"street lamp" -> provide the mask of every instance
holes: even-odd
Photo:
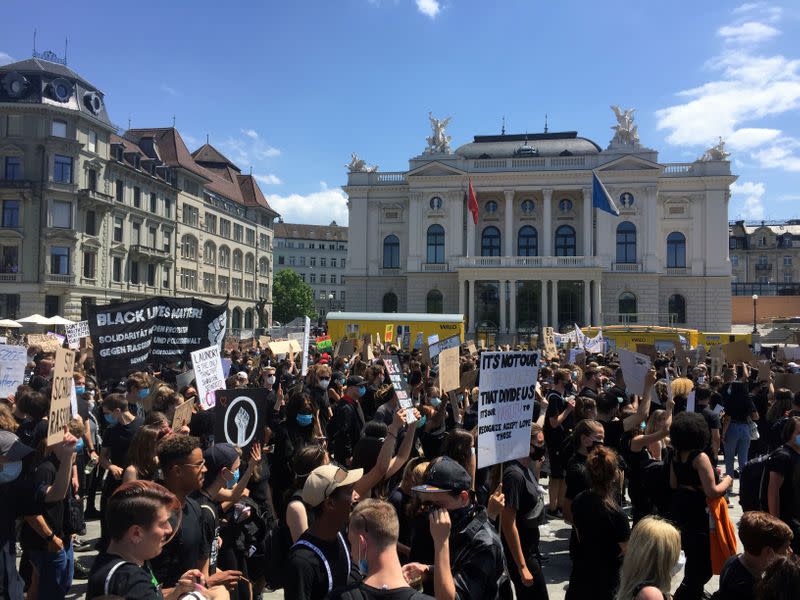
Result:
[[[752,335],[758,335],[757,324],[757,305],[758,295],[754,294],[752,295],[753,305],[753,328]]]

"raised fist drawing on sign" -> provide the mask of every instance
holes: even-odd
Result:
[[[248,412],[241,406],[233,420],[237,428],[237,446],[244,447],[247,440],[246,432],[250,419]]]

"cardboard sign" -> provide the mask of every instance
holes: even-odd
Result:
[[[538,374],[539,355],[535,352],[485,352],[480,357],[480,392],[478,398],[478,420],[477,467],[482,468],[499,463],[528,456],[536,385]]]
[[[429,346],[429,351],[433,364],[438,364],[438,357],[439,353],[448,348],[455,347],[460,347],[460,335],[455,335],[439,341]]]
[[[215,441],[231,443],[242,449],[244,456],[248,451],[250,446],[254,443],[260,442],[264,432],[264,412],[267,406],[268,392],[265,388],[250,388],[246,389],[220,390],[215,392],[216,398],[215,421]]]
[[[186,401],[175,408],[171,425],[172,430],[177,432],[182,426],[188,426],[192,416],[192,402]]]
[[[68,349],[59,348],[56,352],[55,360],[52,372],[52,387],[48,420],[47,446],[51,446],[63,441],[63,428],[68,425],[71,415],[71,402],[70,397],[73,384],[73,373],[75,358],[75,352]]]
[[[374,357],[372,342],[372,334],[365,334],[362,341],[361,352],[361,357],[362,361],[366,363],[370,363]]]
[[[754,357],[748,345],[745,341],[740,340],[735,342],[730,343],[719,346],[727,363],[733,364],[742,363],[747,363]]]
[[[554,331],[553,327],[545,327],[543,330],[544,352],[547,359],[558,358],[558,353],[555,342]]]
[[[473,341],[471,340],[467,342],[467,352],[468,352],[470,356],[476,356],[478,352],[476,347]]]
[[[22,346],[18,346],[0,345],[0,398],[6,399],[9,396],[16,393],[18,386],[23,384],[25,375],[25,370],[27,362],[27,355],[26,348]]]
[[[651,358],[645,354],[637,353],[622,349],[617,350],[622,370],[627,392],[641,397],[644,393],[645,382],[646,376],[652,365]]]
[[[215,391],[226,388],[225,375],[219,350],[215,345],[191,353],[194,377],[197,387],[198,399],[202,408],[206,410],[214,406],[215,398]]]
[[[27,346],[30,347],[35,345],[42,347],[42,352],[47,353],[55,352],[62,347],[63,342],[57,338],[48,334],[27,334]]]
[[[460,348],[457,346],[444,349],[439,355],[439,386],[441,392],[446,393],[459,388],[460,386]]]
[[[392,324],[387,324],[385,327],[384,341],[388,344],[393,342],[394,338],[394,334],[395,326]]]
[[[474,387],[476,382],[479,371],[476,369],[475,369],[461,373],[460,378],[459,387],[463,389],[470,389]]]
[[[657,358],[657,353],[655,345],[647,344],[642,344],[636,343],[636,352],[639,354],[643,354],[649,357],[654,362]]]
[[[289,340],[275,341],[269,342],[268,347],[273,354],[274,355],[278,355],[294,353],[299,353],[301,350],[300,344],[295,340],[291,339]]]
[[[71,325],[66,325],[65,329],[69,347],[71,349],[79,349],[80,345],[80,339],[90,336],[88,321],[81,321]]]
[[[188,370],[188,371],[178,374],[176,378],[176,383],[178,390],[182,389],[186,386],[190,385],[192,380],[195,378],[194,371],[193,369]]]
[[[774,386],[776,390],[782,388],[787,388],[795,393],[800,392],[800,373],[776,373],[774,377]]]
[[[423,334],[422,332],[418,332],[416,337],[415,340],[413,347],[414,350],[421,350],[423,343]]]
[[[339,349],[335,356],[341,356],[348,357],[352,356],[355,352],[355,340],[347,338],[340,341]]]
[[[271,337],[262,335],[258,337],[258,342],[259,346],[263,349],[267,347]]]
[[[402,374],[402,369],[398,357],[394,356],[383,356],[383,363],[398,401],[400,408],[405,409],[406,424],[410,424],[416,422],[416,417],[413,412],[413,403],[408,386]]]

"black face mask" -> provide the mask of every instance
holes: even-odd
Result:
[[[531,460],[535,461],[539,461],[545,456],[546,450],[544,446],[534,446],[530,451],[529,457],[530,455]]]

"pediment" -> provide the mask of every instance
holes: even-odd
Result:
[[[663,166],[652,161],[633,155],[625,155],[613,160],[598,167],[596,171],[632,171],[661,170]]]
[[[84,169],[93,169],[98,171],[102,168],[103,164],[101,160],[96,157],[85,161],[83,165]]]
[[[16,145],[12,144],[5,144],[0,147],[0,154],[7,155],[20,155],[24,154],[24,150],[20,147]]]
[[[420,166],[412,170],[407,172],[407,177],[413,177],[420,176],[425,177],[440,176],[467,176],[466,172],[462,170],[443,163],[439,161],[430,161],[432,162]]]

